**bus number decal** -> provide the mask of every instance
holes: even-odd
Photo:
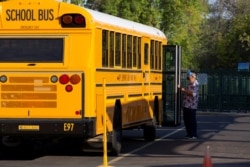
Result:
[[[124,74],[120,74],[117,78],[118,80],[125,81],[136,81],[137,80],[136,75]]]
[[[64,123],[64,131],[68,132],[69,131],[73,131],[74,127],[74,123]]]
[[[38,9],[38,11],[36,12],[35,11],[31,9],[7,9],[6,12],[6,21],[40,21],[50,21],[54,20],[54,10],[52,9]],[[36,14],[34,13],[38,13]]]

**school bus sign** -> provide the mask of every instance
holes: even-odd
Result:
[[[6,13],[6,21],[53,21],[54,19],[54,10],[52,9],[40,9],[36,10],[28,9],[7,9],[5,13]]]
[[[47,1],[42,3],[38,1],[19,1],[16,6],[13,6],[12,1],[3,1],[5,2],[0,2],[0,4],[2,3],[3,4],[1,9],[0,9],[2,21],[0,24],[1,28],[6,30],[21,29],[23,30],[28,29],[47,29],[51,27],[61,28],[60,27],[59,21],[60,15],[58,5],[55,5],[55,3],[51,3],[54,1]]]

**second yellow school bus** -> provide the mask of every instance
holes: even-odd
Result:
[[[14,141],[19,142],[24,139],[66,137],[80,138],[84,141],[90,141],[103,135],[104,129],[107,128],[108,138],[111,145],[111,151],[115,154],[119,154],[121,147],[122,130],[140,127],[144,129],[144,139],[149,140],[155,140],[155,126],[160,123],[162,91],[162,48],[167,42],[164,33],[155,28],[74,5],[52,0],[7,0],[0,3],[0,134],[3,144],[8,145]],[[107,127],[104,127],[103,115],[106,111],[107,115]]]

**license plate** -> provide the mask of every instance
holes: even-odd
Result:
[[[39,127],[40,129],[39,125],[19,125],[18,128],[20,131],[26,131],[24,130],[35,131],[39,131]]]

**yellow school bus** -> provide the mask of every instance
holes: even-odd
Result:
[[[150,141],[155,139],[155,127],[161,123],[162,77],[162,46],[167,43],[164,33],[157,29],[152,27],[102,13],[71,4],[50,0],[7,0],[0,2],[1,13],[0,18],[0,134],[3,144],[7,145],[11,142],[16,141],[46,137],[56,138],[67,137],[80,138],[87,142],[103,135],[104,131],[108,133],[108,141],[111,145],[110,150],[115,154],[119,154],[121,147],[122,130],[141,127],[144,131],[144,138]],[[103,120],[106,113],[107,120]]]

